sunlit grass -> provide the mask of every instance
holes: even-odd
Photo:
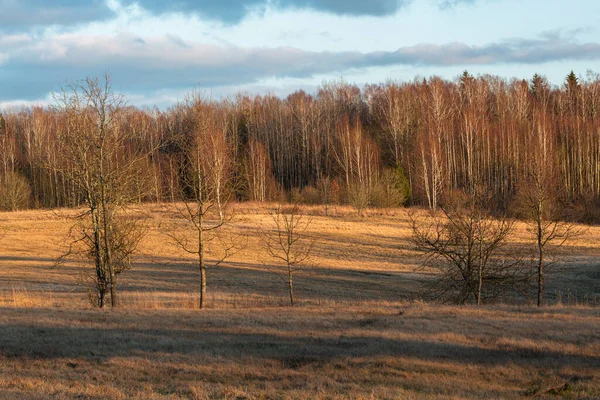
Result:
[[[591,228],[583,237],[559,251],[568,263],[559,264],[563,270],[548,277],[548,294],[552,305],[538,310],[525,298],[482,307],[438,305],[422,301],[418,289],[430,270],[416,268],[421,261],[409,242],[410,229],[404,210],[367,210],[362,217],[349,207],[335,207],[326,217],[322,206],[306,207],[313,216],[311,232],[321,237],[310,263],[296,281],[298,307],[287,307],[286,289],[260,248],[256,229],[269,223],[269,213],[276,205],[240,204],[232,228],[248,234],[248,246],[222,267],[209,269],[207,310],[198,310],[198,275],[193,258],[180,252],[164,232],[179,222],[169,205],[151,205],[135,211],[147,214],[149,230],[136,257],[136,267],[119,277],[120,309],[94,310],[88,299],[88,290],[82,283],[89,268],[76,261],[57,268],[53,263],[62,250],[73,210],[0,213],[0,223],[8,228],[0,247],[0,398],[132,398],[155,399],[174,398],[213,399],[228,398],[401,399],[528,398],[600,398],[600,322],[599,228]],[[511,243],[518,246],[529,238],[525,226],[520,222]]]

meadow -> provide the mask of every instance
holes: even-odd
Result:
[[[436,271],[425,267],[410,240],[410,223],[404,209],[367,210],[360,216],[350,207],[332,207],[326,216],[322,205],[303,208],[311,217],[310,233],[318,238],[309,261],[295,277],[296,307],[289,307],[285,284],[261,246],[258,232],[270,223],[275,204],[244,203],[235,205],[237,215],[228,229],[245,235],[245,248],[219,267],[208,268],[208,309],[198,310],[198,271],[193,258],[177,247],[166,233],[182,223],[171,205],[148,205],[132,210],[147,220],[147,233],[135,258],[135,267],[119,276],[120,307],[116,310],[92,308],[84,281],[91,268],[74,261],[56,267],[55,261],[65,250],[66,238],[75,210],[0,212],[0,226],[5,232],[0,244],[0,397],[5,398],[362,398],[451,399],[474,398],[600,398],[600,228],[593,227],[557,251],[558,262],[547,278],[548,307],[534,308],[534,298],[509,299],[481,307],[444,305],[422,301],[420,288]],[[521,222],[510,242],[516,246],[528,243],[532,236]],[[218,256],[209,249],[209,261]]]

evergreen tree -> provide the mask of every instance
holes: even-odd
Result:
[[[565,87],[568,93],[572,95],[576,92],[579,87],[578,79],[573,70],[567,75],[565,83]]]
[[[0,135],[2,135],[6,133],[6,122],[1,112],[0,115]]]
[[[530,92],[533,97],[537,100],[543,102],[543,99],[547,98],[549,91],[549,86],[548,82],[545,77],[535,73],[531,79],[530,88]]]
[[[410,205],[412,201],[412,193],[410,187],[410,183],[405,173],[404,169],[400,163],[398,163],[396,168],[396,172],[397,178],[396,188],[402,195],[403,200],[403,204],[406,206]]]

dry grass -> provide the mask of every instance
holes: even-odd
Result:
[[[349,207],[330,208],[330,216],[326,218],[323,207],[314,206],[304,209],[313,215],[312,233],[320,237],[309,264],[296,279],[297,298],[309,304],[341,303],[345,301],[352,304],[405,301],[419,298],[419,284],[428,278],[429,270],[416,270],[421,261],[410,243],[410,226],[404,210],[366,210],[361,218]],[[58,268],[52,266],[65,247],[65,237],[71,222],[68,218],[74,211],[55,211],[36,211],[0,213],[0,226],[6,226],[7,234],[0,244],[0,262],[3,278],[0,284],[0,305],[28,304],[51,305],[80,308],[87,306],[87,293],[81,282],[90,269],[73,262]],[[169,205],[151,205],[135,211],[148,215],[149,232],[141,246],[135,269],[122,274],[119,282],[124,304],[143,308],[192,308],[197,292],[198,277],[193,258],[173,244],[166,232],[182,222]],[[272,262],[261,249],[257,229],[268,225],[275,205],[244,203],[236,206],[237,217],[230,229],[247,234],[247,247],[222,267],[208,269],[209,308],[256,307],[283,304],[286,298],[285,286],[278,276],[265,266]],[[563,261],[547,279],[547,292],[552,304],[558,301],[568,305],[600,303],[600,270],[597,266],[600,258],[600,228],[593,227],[571,244],[559,249]],[[520,224],[512,240],[516,245],[529,240],[524,224]],[[25,293],[15,303],[14,290]],[[208,256],[216,259],[217,252]]]
[[[415,271],[420,261],[409,242],[409,224],[403,210],[368,210],[360,217],[350,208],[336,207],[327,218],[322,207],[306,207],[313,216],[312,231],[321,238],[310,264],[295,281],[300,308],[288,309],[284,283],[263,265],[268,261],[258,246],[257,228],[266,225],[274,205],[239,204],[234,230],[248,234],[248,247],[223,266],[208,270],[209,309],[199,312],[197,308],[197,273],[191,258],[176,248],[164,233],[180,222],[168,205],[157,205],[138,210],[148,215],[149,232],[142,245],[136,268],[121,276],[122,309],[115,311],[91,309],[85,288],[79,284],[86,269],[74,262],[54,269],[54,260],[61,254],[73,211],[0,213],[0,225],[8,229],[0,245],[0,398],[391,398],[461,399],[466,398],[600,398],[600,308],[591,307],[600,297],[600,228],[593,227],[575,242],[561,249],[563,272],[548,276],[548,291],[554,306],[539,310],[526,306],[497,305],[480,308],[431,305],[420,302],[417,289],[430,271]],[[528,239],[525,226],[521,224],[512,241],[517,244]]]
[[[600,394],[600,347],[597,309],[518,309],[502,305],[485,308],[437,306],[409,303],[385,307],[341,307],[264,308],[259,310],[208,310],[201,312],[186,310],[122,310],[114,312],[58,309],[3,309],[0,319],[0,390],[6,398],[76,398],[390,398],[460,399],[465,398],[516,398],[528,395],[553,398],[545,391],[568,384],[561,392],[563,398],[598,398]]]

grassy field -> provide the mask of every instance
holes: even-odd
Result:
[[[593,227],[575,241],[560,249],[561,262],[547,278],[550,307],[539,310],[531,306],[532,300],[478,307],[428,304],[420,301],[419,286],[434,272],[420,267],[420,257],[412,250],[408,220],[403,210],[369,210],[361,218],[349,208],[336,208],[326,217],[321,206],[306,208],[312,217],[311,231],[320,237],[311,260],[296,280],[298,307],[287,308],[286,288],[259,245],[257,230],[268,224],[274,205],[238,204],[233,229],[248,236],[246,248],[222,266],[208,270],[208,310],[197,310],[198,274],[191,257],[177,248],[165,233],[182,222],[167,205],[146,206],[137,211],[148,217],[148,234],[141,245],[135,268],[120,276],[121,310],[94,310],[88,302],[86,289],[79,283],[87,269],[74,262],[55,268],[53,263],[63,250],[73,211],[32,211],[0,214],[0,226],[7,230],[0,244],[0,398],[432,398],[600,398],[600,307],[600,262],[600,228]],[[527,242],[529,233],[521,223],[511,240],[515,245]]]

